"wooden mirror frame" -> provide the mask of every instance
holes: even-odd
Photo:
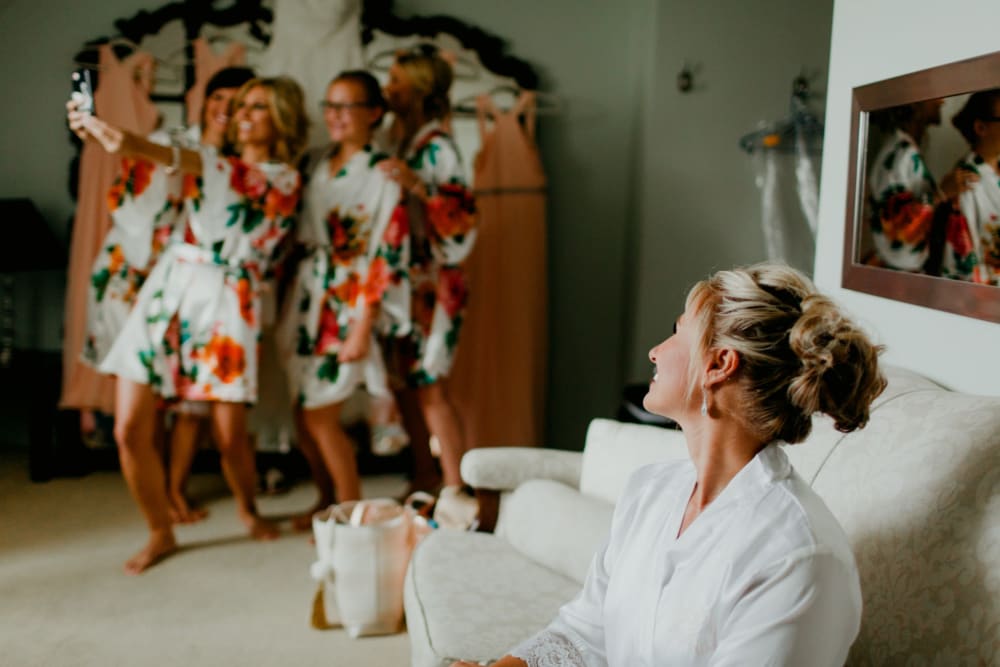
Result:
[[[851,106],[851,137],[846,208],[846,229],[843,252],[842,287],[882,297],[989,321],[1000,323],[1000,287],[975,284],[970,282],[864,265],[859,262],[857,246],[863,227],[867,222],[863,216],[866,188],[867,144],[869,115],[872,111],[923,100],[941,98],[993,88],[1000,87],[1000,51],[974,58],[927,69],[854,88]]]

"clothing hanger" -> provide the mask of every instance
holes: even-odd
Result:
[[[398,54],[405,53],[413,53],[425,55],[441,54],[452,67],[454,79],[470,80],[479,78],[480,73],[482,68],[475,62],[450,50],[442,49],[431,43],[423,42],[408,48],[398,48],[382,51],[373,56],[367,63],[367,68],[377,71],[388,72]]]
[[[105,39],[88,42],[83,49],[73,61],[74,65],[97,71],[101,71],[102,67],[99,62],[98,47],[105,45],[111,47],[115,55],[121,61],[134,53],[142,50],[139,44],[123,36],[118,36],[109,39]],[[151,55],[158,71],[163,69],[176,75],[183,71],[182,67],[171,63],[162,58]],[[88,54],[93,54],[93,59],[86,58]]]
[[[536,115],[558,115],[562,113],[563,105],[560,97],[552,93],[536,91],[531,91],[535,97],[535,103],[533,111]],[[509,85],[501,85],[495,87],[486,93],[495,100],[498,96],[511,98],[510,104],[498,105],[498,109],[502,112],[510,111],[516,104],[523,90]],[[478,114],[477,99],[482,93],[465,96],[452,105],[452,112],[459,116],[474,116]]]
[[[804,76],[800,75],[793,82],[789,117],[769,124],[760,129],[742,136],[739,141],[740,147],[749,154],[759,151],[776,151],[784,153],[794,153],[802,147],[809,153],[817,154],[822,152],[824,127],[821,121],[808,109],[807,101],[810,96],[808,82]]]

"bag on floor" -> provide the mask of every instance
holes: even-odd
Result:
[[[373,499],[337,504],[313,516],[313,528],[318,560],[311,566],[311,574],[319,583],[313,606],[312,626],[319,629],[344,627],[351,637],[396,633],[402,629],[403,615],[403,583],[414,543],[426,532],[425,523],[409,504],[405,506],[392,499]],[[332,613],[327,613],[328,606],[333,607]]]

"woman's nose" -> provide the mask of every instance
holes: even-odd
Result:
[[[648,358],[652,363],[656,363],[656,347],[652,347],[654,348],[651,348],[648,354]]]

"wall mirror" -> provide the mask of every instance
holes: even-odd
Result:
[[[1000,96],[981,94],[970,104],[971,95],[1000,88],[1000,52],[907,74],[853,89],[842,287],[992,322],[1000,322],[1000,165]],[[966,131],[960,131],[953,120],[958,113],[975,121],[958,122]],[[974,184],[968,175],[978,171],[980,182]],[[968,187],[957,199],[949,194]],[[975,158],[981,152],[990,159]]]

